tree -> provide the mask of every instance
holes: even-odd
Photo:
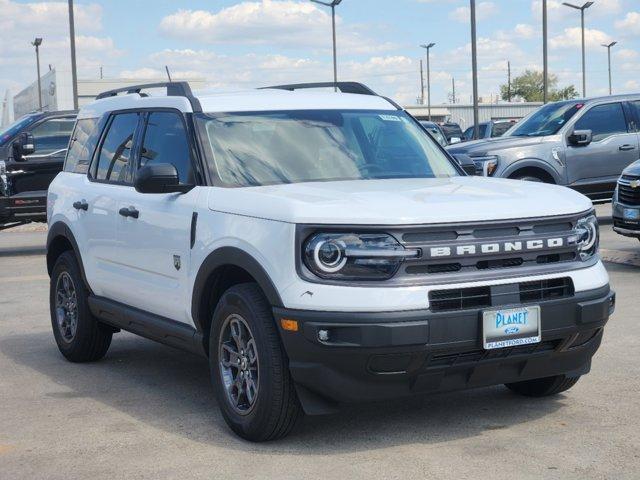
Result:
[[[543,101],[544,84],[543,73],[539,71],[527,70],[523,74],[513,79],[511,86],[511,98],[519,97],[529,102],[539,102]],[[553,101],[576,98],[578,94],[574,86],[572,85],[559,89],[557,89],[558,80],[556,75],[550,74],[548,80],[548,100]],[[500,87],[502,100],[509,100],[509,86],[505,84]]]

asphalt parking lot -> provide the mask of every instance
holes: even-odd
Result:
[[[440,395],[407,401],[350,407],[336,416],[307,418],[291,436],[278,442],[258,445],[247,443],[230,433],[220,415],[210,387],[205,360],[123,333],[116,336],[107,357],[99,363],[79,365],[66,362],[58,352],[49,328],[48,283],[44,259],[45,232],[40,229],[0,232],[0,326],[0,479],[268,478],[467,479],[639,479],[640,475],[640,317],[638,310],[640,291],[640,268],[625,264],[607,264],[618,299],[617,312],[608,325],[602,347],[594,359],[592,372],[565,394],[549,399],[522,399],[499,387]],[[640,254],[640,242],[614,235],[605,219],[607,206],[598,208],[603,217],[602,249],[626,254],[625,258]]]

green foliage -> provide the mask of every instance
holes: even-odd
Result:
[[[518,97],[528,102],[539,102],[543,101],[543,91],[544,87],[543,80],[543,73],[538,71],[526,70],[523,74],[513,79],[511,86],[511,99]],[[550,74],[548,80],[548,97],[549,101],[554,101],[577,98],[578,93],[573,85],[568,86],[560,89],[557,88],[558,80],[556,75]],[[500,87],[502,100],[509,100],[509,89],[507,83]]]

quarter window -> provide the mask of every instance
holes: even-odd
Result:
[[[596,106],[587,111],[576,123],[574,127],[575,130],[592,130],[593,142],[598,142],[612,135],[628,132],[627,124],[621,103],[610,103]]]
[[[133,140],[139,117],[139,113],[126,113],[115,115],[113,118],[100,151],[95,179],[117,183],[131,183],[131,177],[129,165],[131,156],[131,151],[133,144]]]
[[[98,118],[77,120],[75,129],[70,142],[69,149],[65,163],[64,171],[74,173],[86,173],[98,140],[98,134],[97,127],[99,120]]]
[[[145,132],[140,161],[140,167],[150,163],[167,163],[175,166],[179,176],[180,184],[194,184],[194,179],[187,133],[181,115],[171,112],[153,112],[149,116]]]

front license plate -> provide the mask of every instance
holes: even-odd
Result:
[[[623,219],[626,220],[636,221],[640,221],[640,209],[636,209],[626,208],[623,211]]]
[[[532,307],[524,307],[505,309],[488,310],[483,312],[483,345],[486,350],[522,345],[537,343],[541,342],[540,309],[539,305]]]

